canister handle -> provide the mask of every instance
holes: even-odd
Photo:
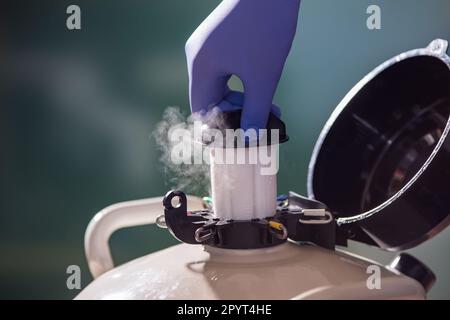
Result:
[[[111,254],[109,243],[110,236],[119,229],[156,223],[156,219],[164,212],[163,205],[163,197],[152,198],[116,203],[105,208],[96,214],[92,219],[87,227],[84,240],[85,244],[85,252],[90,272],[95,279],[115,266]],[[201,198],[193,196],[187,196],[187,205],[190,210],[201,210],[203,207],[203,202]]]

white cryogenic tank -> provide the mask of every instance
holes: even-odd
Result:
[[[450,144],[450,59],[446,54],[448,42],[438,38],[425,48],[405,52],[385,62],[362,79],[345,97],[333,113],[322,131],[312,155],[308,175],[308,199],[293,193],[277,199],[276,171],[267,171],[267,163],[238,164],[218,161],[218,151],[234,157],[247,156],[256,148],[211,149],[212,209],[199,198],[187,195],[177,190],[172,190],[163,197],[146,199],[115,204],[101,211],[91,221],[85,234],[85,251],[90,270],[95,279],[75,298],[80,299],[424,299],[435,280],[432,271],[412,256],[400,253],[388,267],[344,251],[349,239],[392,251],[409,249],[434,236],[450,224],[449,180]],[[108,242],[112,233],[119,229],[153,223],[165,227],[183,243],[139,258],[114,268]],[[281,120],[271,114],[267,127],[285,129]],[[235,126],[240,126],[240,114],[228,114]],[[271,157],[274,165],[278,168],[278,157]]]
[[[107,241],[113,232],[124,227],[154,223],[162,210],[162,197],[116,204],[99,212],[91,222],[87,230],[85,244],[88,264],[95,279],[75,299],[424,299],[427,293],[419,282],[403,275],[393,269],[351,254],[292,243],[287,243],[269,248],[250,250],[235,250],[180,244],[134,260],[114,269]],[[381,279],[381,289],[367,287],[368,275],[367,271],[370,265],[379,268]],[[188,196],[189,210],[202,209],[202,199]]]

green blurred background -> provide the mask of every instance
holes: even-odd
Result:
[[[114,202],[162,195],[171,187],[158,160],[160,156],[151,134],[167,106],[177,105],[188,113],[187,76],[183,44],[196,27],[219,2],[219,0],[55,1],[1,1],[0,11],[0,298],[39,298],[60,299],[73,298],[79,291],[66,289],[67,265],[81,265],[83,287],[91,281],[83,250],[83,235],[88,222],[97,211]],[[281,106],[291,141],[282,147],[279,192],[294,190],[305,194],[307,165],[315,141],[323,125],[338,102],[356,82],[381,62],[401,52],[426,45],[435,38],[450,39],[450,0],[399,0],[393,1],[339,0],[303,0],[296,38],[274,101]],[[120,263],[176,243],[166,231],[152,225],[120,231],[113,235],[110,243],[115,260]],[[449,253],[450,229],[411,251],[435,271],[439,280],[430,294],[430,298],[450,298]],[[66,27],[66,9],[69,4],[80,5],[82,13],[82,31],[69,31]],[[372,3],[382,8],[382,30],[371,31],[366,28],[366,9]],[[365,246],[352,245],[350,250],[386,262],[393,256]]]

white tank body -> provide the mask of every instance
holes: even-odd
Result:
[[[426,294],[423,288],[417,281],[380,266],[380,288],[368,289],[367,282],[370,275],[367,271],[368,266],[376,263],[344,252],[332,251],[309,245],[299,245],[295,243],[286,243],[272,248],[252,250],[238,250],[220,249],[195,245],[180,244],[137,259],[108,271],[97,278],[78,295],[75,299],[247,299],[426,299]]]

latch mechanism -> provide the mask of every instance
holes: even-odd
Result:
[[[169,191],[164,198],[163,202],[165,213],[158,220],[158,226],[167,227],[174,237],[183,242],[191,244],[204,244],[220,248],[237,249],[254,249],[274,246],[289,240],[300,242],[309,242],[328,249],[334,249],[336,236],[336,223],[333,215],[324,204],[301,196],[291,191],[288,196],[282,196],[277,199],[278,206],[275,214],[264,219],[240,220],[217,219],[211,209],[207,208],[200,211],[187,211],[186,196],[182,191]]]

